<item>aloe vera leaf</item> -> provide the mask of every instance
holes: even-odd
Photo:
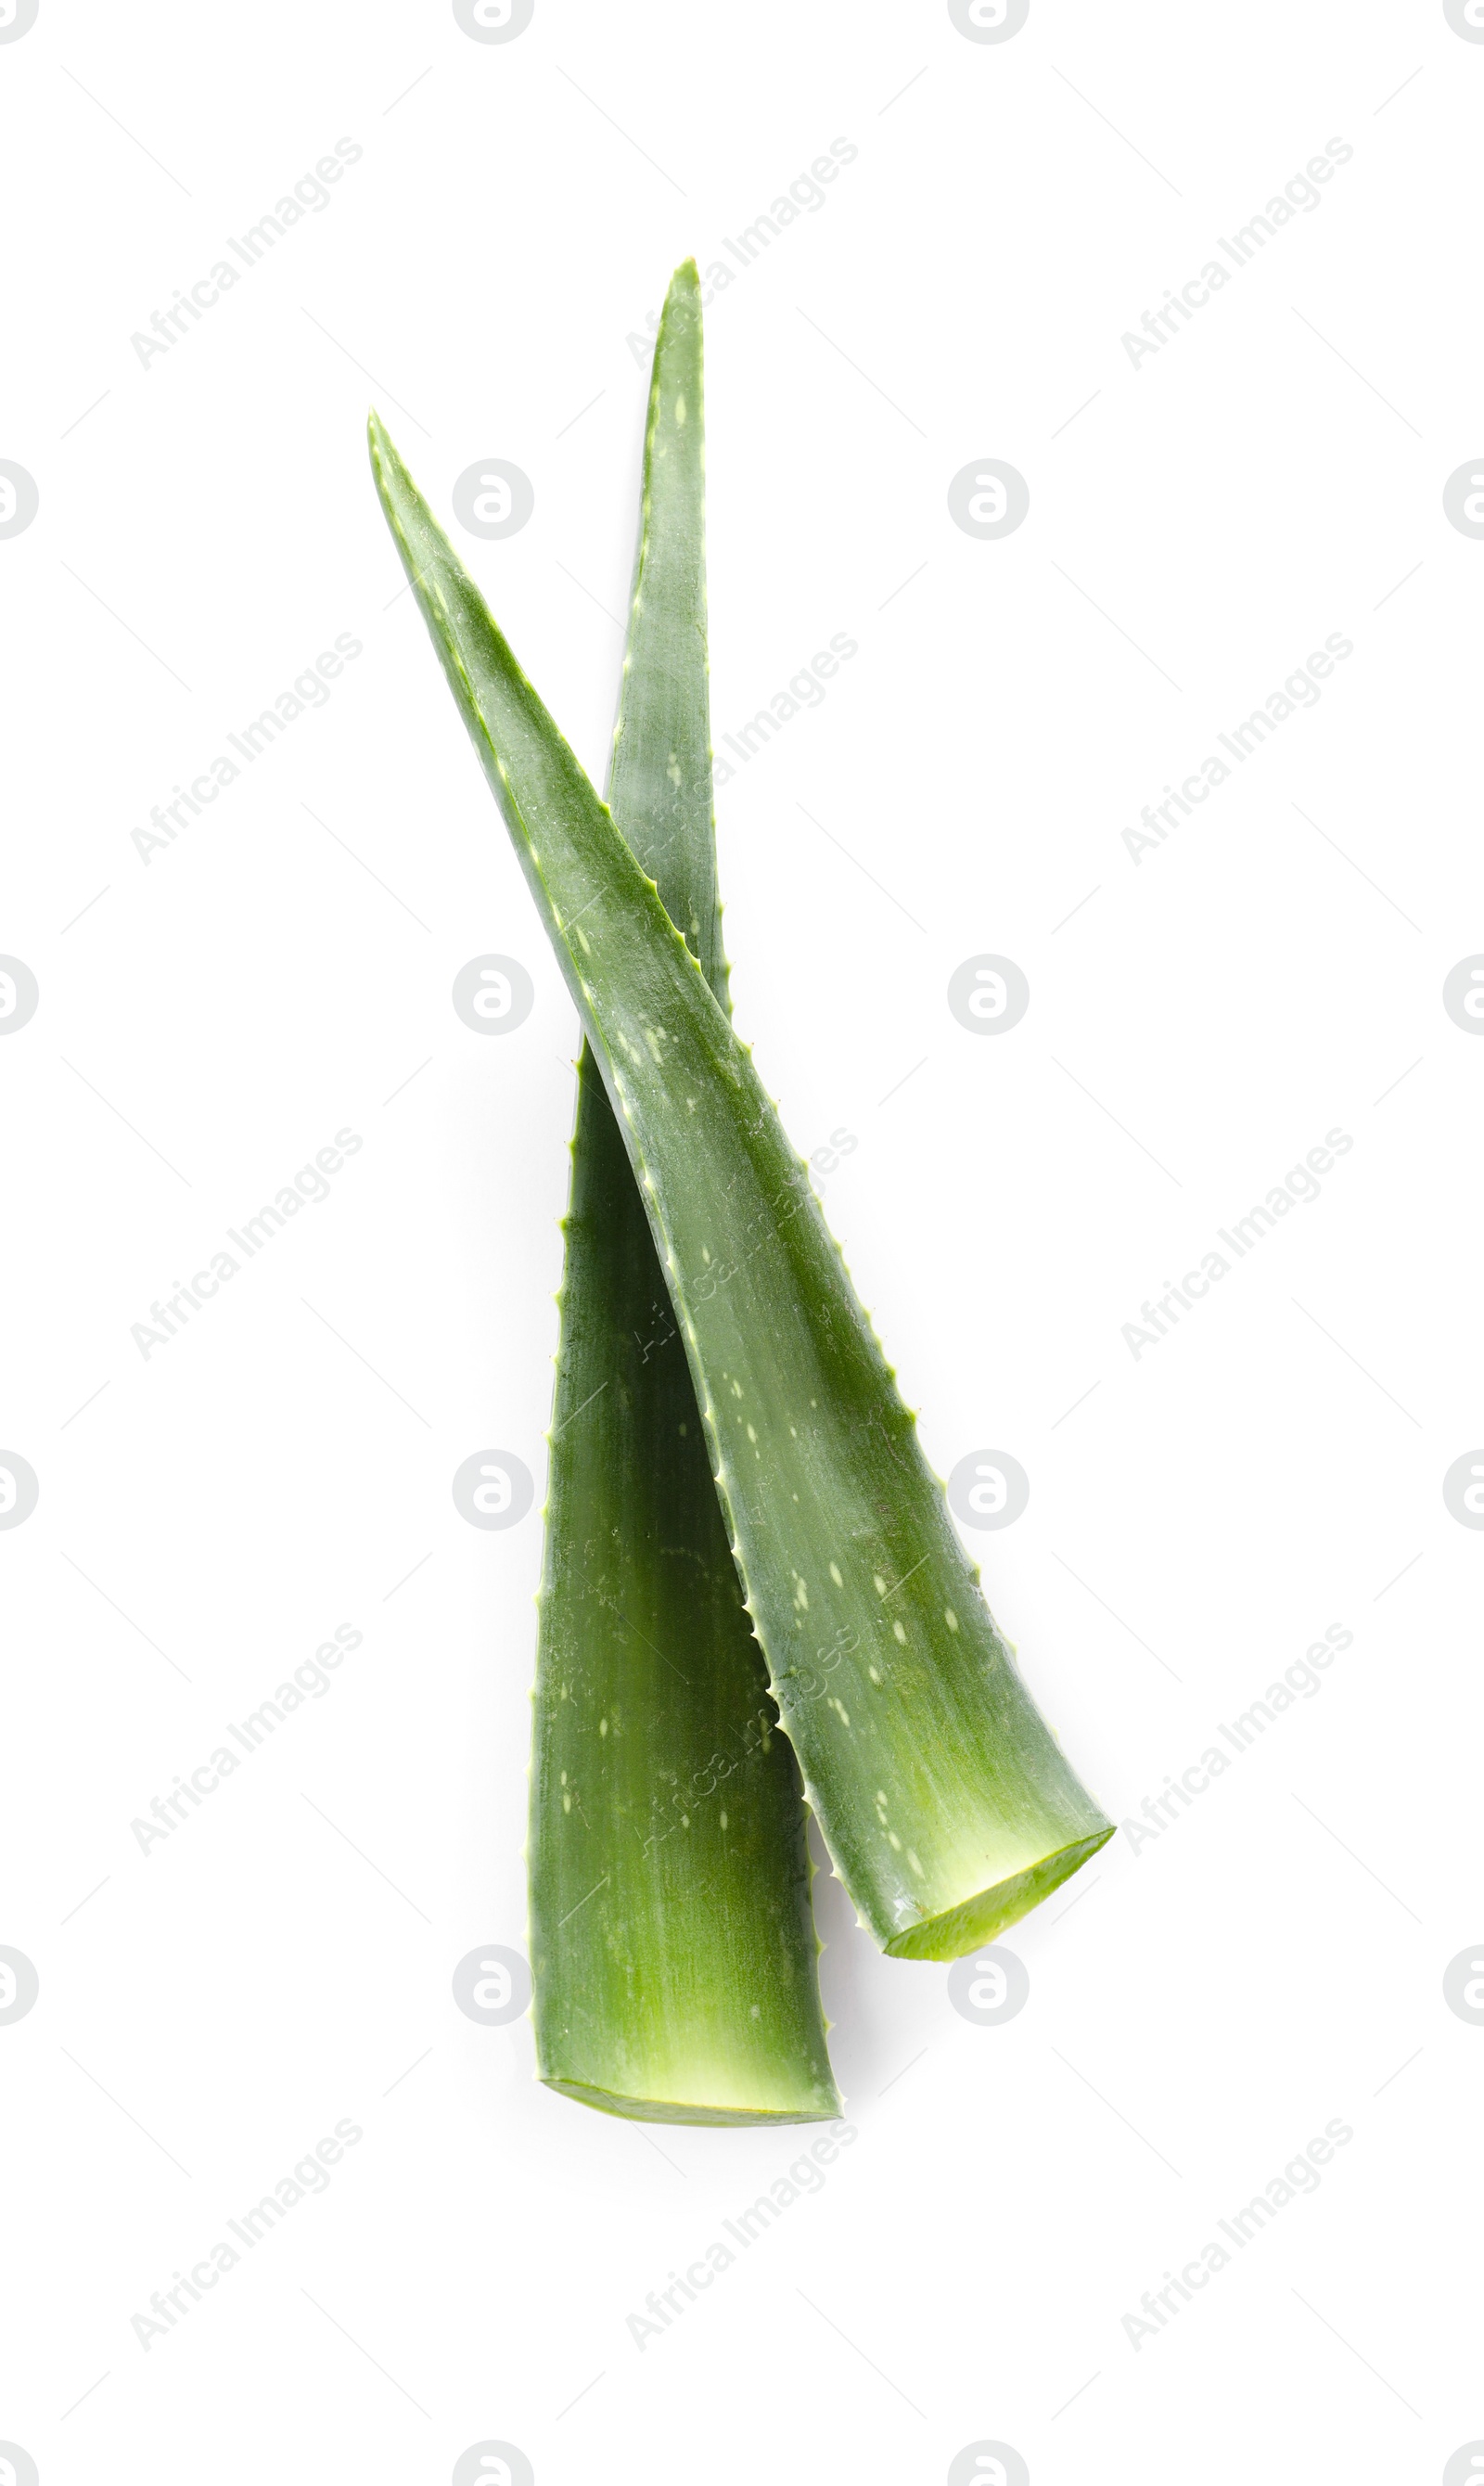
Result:
[[[579,1011],[635,1171],[686,1347],[734,1557],[809,1799],[863,1924],[893,1954],[944,1959],[963,1954],[1023,1916],[1113,1835],[1029,1697],[948,1518],[946,1501],[811,1190],[751,1061],[670,918],[428,511],[377,417],[370,437],[377,488],[419,603]]]
[[[557,2090],[610,2112],[646,2119],[711,2124],[823,2119],[839,2113],[820,2006],[802,1792],[795,1757],[779,1726],[718,1505],[689,1368],[633,1174],[590,1049],[580,1054],[540,1593],[528,1861],[538,2076]],[[641,529],[610,787],[615,815],[723,1004],[727,990],[717,898],[705,649],[701,328],[699,281],[693,262],[675,273],[657,336],[646,434]]]

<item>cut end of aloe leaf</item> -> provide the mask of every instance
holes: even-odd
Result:
[[[1092,1835],[1063,1846],[1031,1866],[982,1891],[964,1903],[913,1925],[885,1944],[890,1956],[947,1963],[968,1954],[1024,1918],[1086,1863],[1114,1835],[1112,1823]]]
[[[695,2126],[730,2127],[809,2123],[838,2119],[843,2111],[838,2099],[787,2109],[730,2108],[668,2099],[628,2096],[575,2082],[547,2078],[543,2085],[560,2094],[599,2111],[621,2118]]]

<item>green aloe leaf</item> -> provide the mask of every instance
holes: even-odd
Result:
[[[839,2113],[821,2016],[801,1782],[741,1599],[683,1346],[631,1167],[587,1043],[580,1057],[552,1431],[534,1722],[529,1864],[535,2017],[539,2076],[553,2087],[607,2111],[650,2119],[715,2124],[824,2118]],[[706,675],[701,306],[694,263],[675,273],[657,338],[646,437],[641,532],[609,795],[617,819],[724,1006],[727,990],[717,895]]]
[[[579,1011],[641,1191],[686,1350],[733,1556],[806,1791],[859,1916],[884,1948],[906,1957],[953,1958],[1012,1923],[1113,1836],[1033,1705],[949,1523],[945,1501],[794,1148],[704,975],[448,544],[376,416],[370,441],[378,492],[429,630]]]

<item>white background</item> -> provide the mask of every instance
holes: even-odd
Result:
[[[127,10],[51,0],[0,60],[8,374],[0,451],[37,479],[40,515],[0,549],[8,792],[1,945],[39,978],[38,1013],[6,1043],[4,1443],[37,1470],[39,1507],[0,1543],[6,1606],[0,1938],[37,1964],[40,2002],[1,2034],[0,2436],[68,2481],[445,2480],[468,2445],[513,2442],[540,2480],[941,2479],[966,2444],[1008,2442],[1035,2480],[1433,2479],[1483,2428],[1477,2187],[1484,2032],[1446,2008],[1443,1968],[1480,1936],[1478,1536],[1444,1509],[1443,1473],[1484,1437],[1477,1298],[1483,1050],[1443,1011],[1444,973],[1484,944],[1477,688],[1484,549],[1445,521],[1443,483],[1482,448],[1477,266],[1484,53],[1431,5],[1052,6],[1000,45],[966,41],[944,8],[545,0],[516,41],[476,43],[443,4]],[[1333,1623],[1354,1645],[1187,1813],[1138,1851],[1126,1835],[1012,1937],[1031,1996],[1011,2025],[977,2028],[949,2007],[946,1969],[879,1959],[832,1882],[815,1884],[834,2057],[858,2139],[808,2197],[643,2353],[625,2322],[798,2155],[787,2134],[661,2130],[599,2118],[534,2085],[529,2025],[481,2030],[455,2009],[451,1972],[475,1945],[523,1946],[528,1698],[576,1023],[376,511],[362,433],[372,396],[438,511],[472,461],[500,456],[534,481],[530,525],[463,553],[590,769],[605,767],[635,527],[644,329],[681,256],[709,262],[838,136],[859,155],[707,314],[712,697],[719,740],[840,631],[860,653],[717,801],[736,1013],[800,1148],[856,1136],[824,1199],[939,1469],[993,1445],[1031,1475],[1025,1517],[974,1546],[1032,1688],[1110,1814],[1130,1818]],[[344,1621],[365,1644],[261,1753],[145,1857],[128,1826]],[[1120,834],[1333,632],[1355,652],[1193,821],[1136,865]],[[345,1126],[365,1142],[330,1191],[146,1361],[130,1327]],[[364,643],[331,696],[148,865],[129,836],[343,632]],[[128,340],[345,135],[364,152],[316,212],[147,370]],[[363,2128],[331,2183],[147,2349],[130,2323],[342,2117]],[[1122,2321],[1333,2118],[1354,2130],[1322,2182],[1138,2348]],[[1322,1188],[1137,1361],[1120,1331],[1334,1127],[1355,1142]],[[1119,341],[1335,136],[1354,158],[1176,338],[1135,369]],[[457,1463],[496,1444],[536,1473],[537,1510],[507,1534],[473,1531],[450,1499]],[[949,1016],[947,979],[976,952],[1012,956],[1032,990],[1021,1027],[987,1042]],[[454,1017],[453,974],[487,951],[526,963],[536,1007],[498,1041]],[[1031,516],[1002,542],[954,528],[948,483],[987,456],[1027,477]]]

